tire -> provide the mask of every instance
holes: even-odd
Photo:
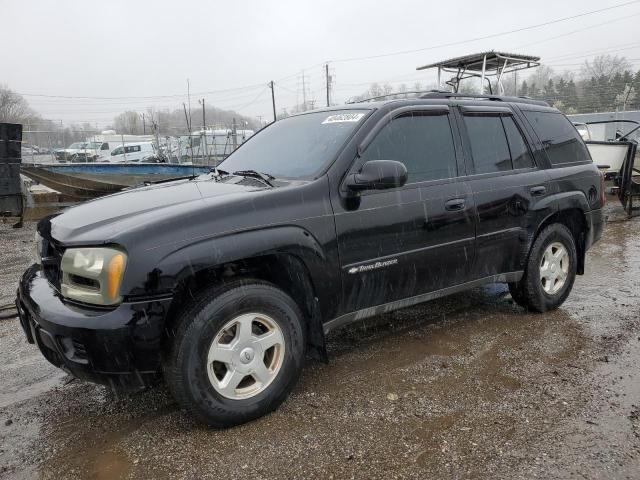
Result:
[[[551,224],[541,231],[530,250],[523,278],[519,282],[509,285],[510,292],[515,302],[532,311],[541,312],[556,309],[565,301],[572,289],[575,279],[577,268],[577,254],[574,237],[568,228],[562,224]],[[545,253],[549,254],[548,259],[553,258],[552,262],[545,260]]]
[[[200,422],[219,428],[234,426],[256,419],[276,409],[286,398],[296,383],[301,372],[305,353],[305,336],[302,312],[293,299],[271,284],[255,280],[241,280],[222,288],[202,292],[193,306],[184,311],[170,334],[176,335],[164,361],[164,373],[166,382],[178,403]],[[271,341],[281,341],[268,349],[262,349],[269,344],[260,341],[272,333]],[[234,387],[238,379],[243,375],[242,380]]]

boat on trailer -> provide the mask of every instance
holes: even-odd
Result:
[[[582,122],[573,122],[585,142],[594,162],[604,172],[606,180],[614,180],[620,176],[627,153],[629,140],[640,140],[640,122],[626,119],[612,119],[605,120]],[[634,159],[634,169],[640,171],[640,158],[636,155]]]
[[[71,200],[82,201],[117,192],[123,189],[146,184],[182,178],[186,178],[210,172],[212,167],[182,164],[144,163],[89,163],[57,164],[23,164],[20,169],[21,173],[43,185],[59,192]]]

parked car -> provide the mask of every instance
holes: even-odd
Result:
[[[63,149],[58,149],[54,151],[55,159],[62,162],[80,162],[95,161],[99,156],[99,145],[92,142],[76,142]]]
[[[176,398],[196,419],[213,426],[229,426],[252,420],[276,408],[286,398],[299,377],[307,351],[326,360],[325,339],[328,332],[352,322],[489,283],[506,282],[516,303],[540,313],[560,307],[570,293],[576,275],[584,272],[586,251],[600,238],[603,228],[603,181],[576,129],[564,115],[540,101],[506,97],[461,98],[454,94],[430,93],[420,98],[357,104],[309,112],[275,122],[249,139],[211,174],[133,189],[78,206],[38,223],[38,263],[29,268],[20,281],[17,302],[24,333],[49,361],[82,379],[128,388],[141,388],[164,378]]]
[[[107,161],[112,162],[139,162],[144,160],[145,158],[154,156],[155,152],[154,145],[150,142],[141,142],[137,143],[125,143],[113,149],[110,153],[110,155]]]

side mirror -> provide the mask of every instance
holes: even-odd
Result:
[[[359,173],[352,174],[347,177],[346,186],[351,190],[358,191],[362,190],[383,189],[399,187],[403,186],[407,180],[407,170],[404,164],[400,162],[391,160],[373,160],[364,163]]]

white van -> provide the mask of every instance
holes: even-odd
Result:
[[[147,158],[155,155],[155,150],[153,144],[150,142],[140,142],[136,143],[127,143],[119,145],[110,152],[110,156],[106,161],[115,163],[128,162],[140,162]]]

